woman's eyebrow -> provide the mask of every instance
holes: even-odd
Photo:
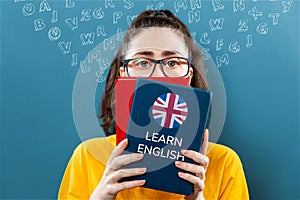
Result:
[[[142,52],[138,52],[133,55],[133,56],[142,55],[150,56],[154,56],[154,52],[150,51],[140,51]]]
[[[141,52],[137,52],[132,56],[153,56],[156,54],[152,51],[139,51]],[[182,55],[180,52],[176,51],[162,51],[161,54],[161,56],[165,57],[163,56],[178,55]]]
[[[160,54],[163,56],[177,55],[182,55],[180,52],[176,51],[164,51]]]

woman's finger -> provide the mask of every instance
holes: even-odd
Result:
[[[197,174],[198,177],[204,180],[205,178],[205,170],[203,166],[199,165],[197,165],[189,163],[178,161],[176,161],[175,164],[177,167],[183,170],[190,172],[194,174]]]
[[[183,179],[195,185],[195,187],[194,185],[195,190],[201,191],[204,189],[205,183],[204,185],[204,180],[201,180],[199,177],[189,174],[190,173],[178,172],[178,176]]]
[[[144,185],[146,181],[147,180],[135,180],[133,181],[127,181],[120,183],[110,184],[107,188],[108,192],[111,193],[115,194],[123,190],[132,188]]]
[[[126,138],[120,142],[112,152],[110,158],[107,163],[109,165],[114,159],[116,157],[122,154],[122,153],[127,146],[128,144],[128,139]]]
[[[209,158],[206,156],[198,152],[191,150],[182,150],[182,154],[187,157],[193,160],[201,165],[206,169],[209,163]]]
[[[112,179],[110,179],[112,183],[114,183],[122,179],[122,178],[135,176],[144,174],[145,172],[146,174],[146,168],[131,168],[127,169],[121,169],[116,171],[112,173],[111,178]]]
[[[207,153],[208,145],[209,134],[209,130],[207,129],[205,129],[203,136],[202,144],[201,146],[200,153],[204,155],[208,154]]]
[[[113,159],[110,164],[109,167],[110,168],[114,170],[117,170],[123,166],[128,164],[134,162],[141,160],[143,158],[144,154],[136,153],[130,153],[132,154],[127,154],[118,156]]]

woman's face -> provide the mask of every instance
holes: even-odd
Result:
[[[126,49],[127,49],[125,56],[125,60],[135,58],[149,58],[157,60],[165,58],[178,57],[189,58],[189,52],[187,47],[182,36],[176,30],[168,28],[152,27],[150,28],[145,28],[132,38],[128,45]],[[165,76],[162,71],[161,67],[156,66],[154,71],[151,77],[163,77]],[[186,76],[191,81],[191,78],[194,70],[190,67],[188,75]],[[127,76],[127,73],[125,72],[123,66],[120,69],[120,76]]]

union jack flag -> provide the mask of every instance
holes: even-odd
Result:
[[[153,105],[152,109],[152,113],[153,117],[157,123],[161,126],[165,128],[174,128],[179,126],[184,122],[186,118],[188,113],[188,109],[187,104],[183,98],[176,94],[172,93],[166,93],[168,94],[164,94],[157,98]]]

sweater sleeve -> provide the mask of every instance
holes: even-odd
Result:
[[[58,195],[58,199],[89,199],[88,184],[86,170],[86,163],[84,159],[85,159],[83,151],[83,145],[81,144],[75,149],[66,169],[61,183]]]
[[[220,194],[219,199],[238,200],[250,199],[249,198],[248,189],[243,169],[242,164],[238,156],[234,151],[230,149],[227,154],[225,159],[223,172],[222,185],[220,189]]]
[[[206,172],[206,176],[204,192],[204,196],[206,200],[217,199],[240,200],[249,199],[247,185],[241,161],[238,155],[231,149],[223,145],[209,143],[209,151],[207,155],[209,158],[209,163],[208,168]]]
[[[78,146],[74,151],[65,171],[61,184],[58,195],[58,199],[89,199],[90,196],[99,183],[102,177],[106,167],[106,164],[112,152],[115,147],[115,136],[104,138],[95,138],[85,141]]]

